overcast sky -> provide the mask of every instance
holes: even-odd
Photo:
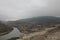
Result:
[[[9,21],[7,20],[11,21],[9,20],[15,20],[20,19],[33,17],[38,16],[60,16],[60,0],[0,0],[0,20],[4,20]]]

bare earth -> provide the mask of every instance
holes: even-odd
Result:
[[[47,28],[44,30],[40,32],[37,32],[24,35],[22,38],[16,40],[60,40],[60,25],[55,26],[57,27]]]

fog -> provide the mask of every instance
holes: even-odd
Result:
[[[0,20],[7,21],[14,21],[15,20],[27,18],[39,16],[60,16],[60,0],[0,0]]]
[[[50,15],[55,16],[60,16],[60,0],[49,0],[48,5],[48,11]]]

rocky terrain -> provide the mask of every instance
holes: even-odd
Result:
[[[19,29],[20,31],[21,32],[27,34],[34,32],[37,32],[45,29],[46,28],[55,27],[55,25],[60,24],[60,18],[59,17],[47,16],[42,16],[38,17],[35,17],[24,19],[13,21],[11,21],[7,22],[8,25],[13,26]]]
[[[13,30],[13,28],[6,25],[1,22],[0,23],[0,36],[1,36],[8,33]]]
[[[16,40],[60,40],[60,25],[54,25],[57,27],[47,28],[45,30],[38,32],[28,34],[23,36],[22,38]]]
[[[21,32],[25,34],[19,37],[21,38],[16,40],[60,40],[59,37],[60,37],[59,32],[60,34],[60,18],[59,17],[47,16],[43,16],[41,17],[36,17],[24,19],[14,21],[10,21],[5,24],[7,24],[14,27],[18,28],[20,31]]]

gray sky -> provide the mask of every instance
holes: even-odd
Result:
[[[6,20],[6,21],[10,20],[14,20],[26,18],[37,16],[60,16],[59,12],[60,14],[60,0],[0,0],[0,20]]]

